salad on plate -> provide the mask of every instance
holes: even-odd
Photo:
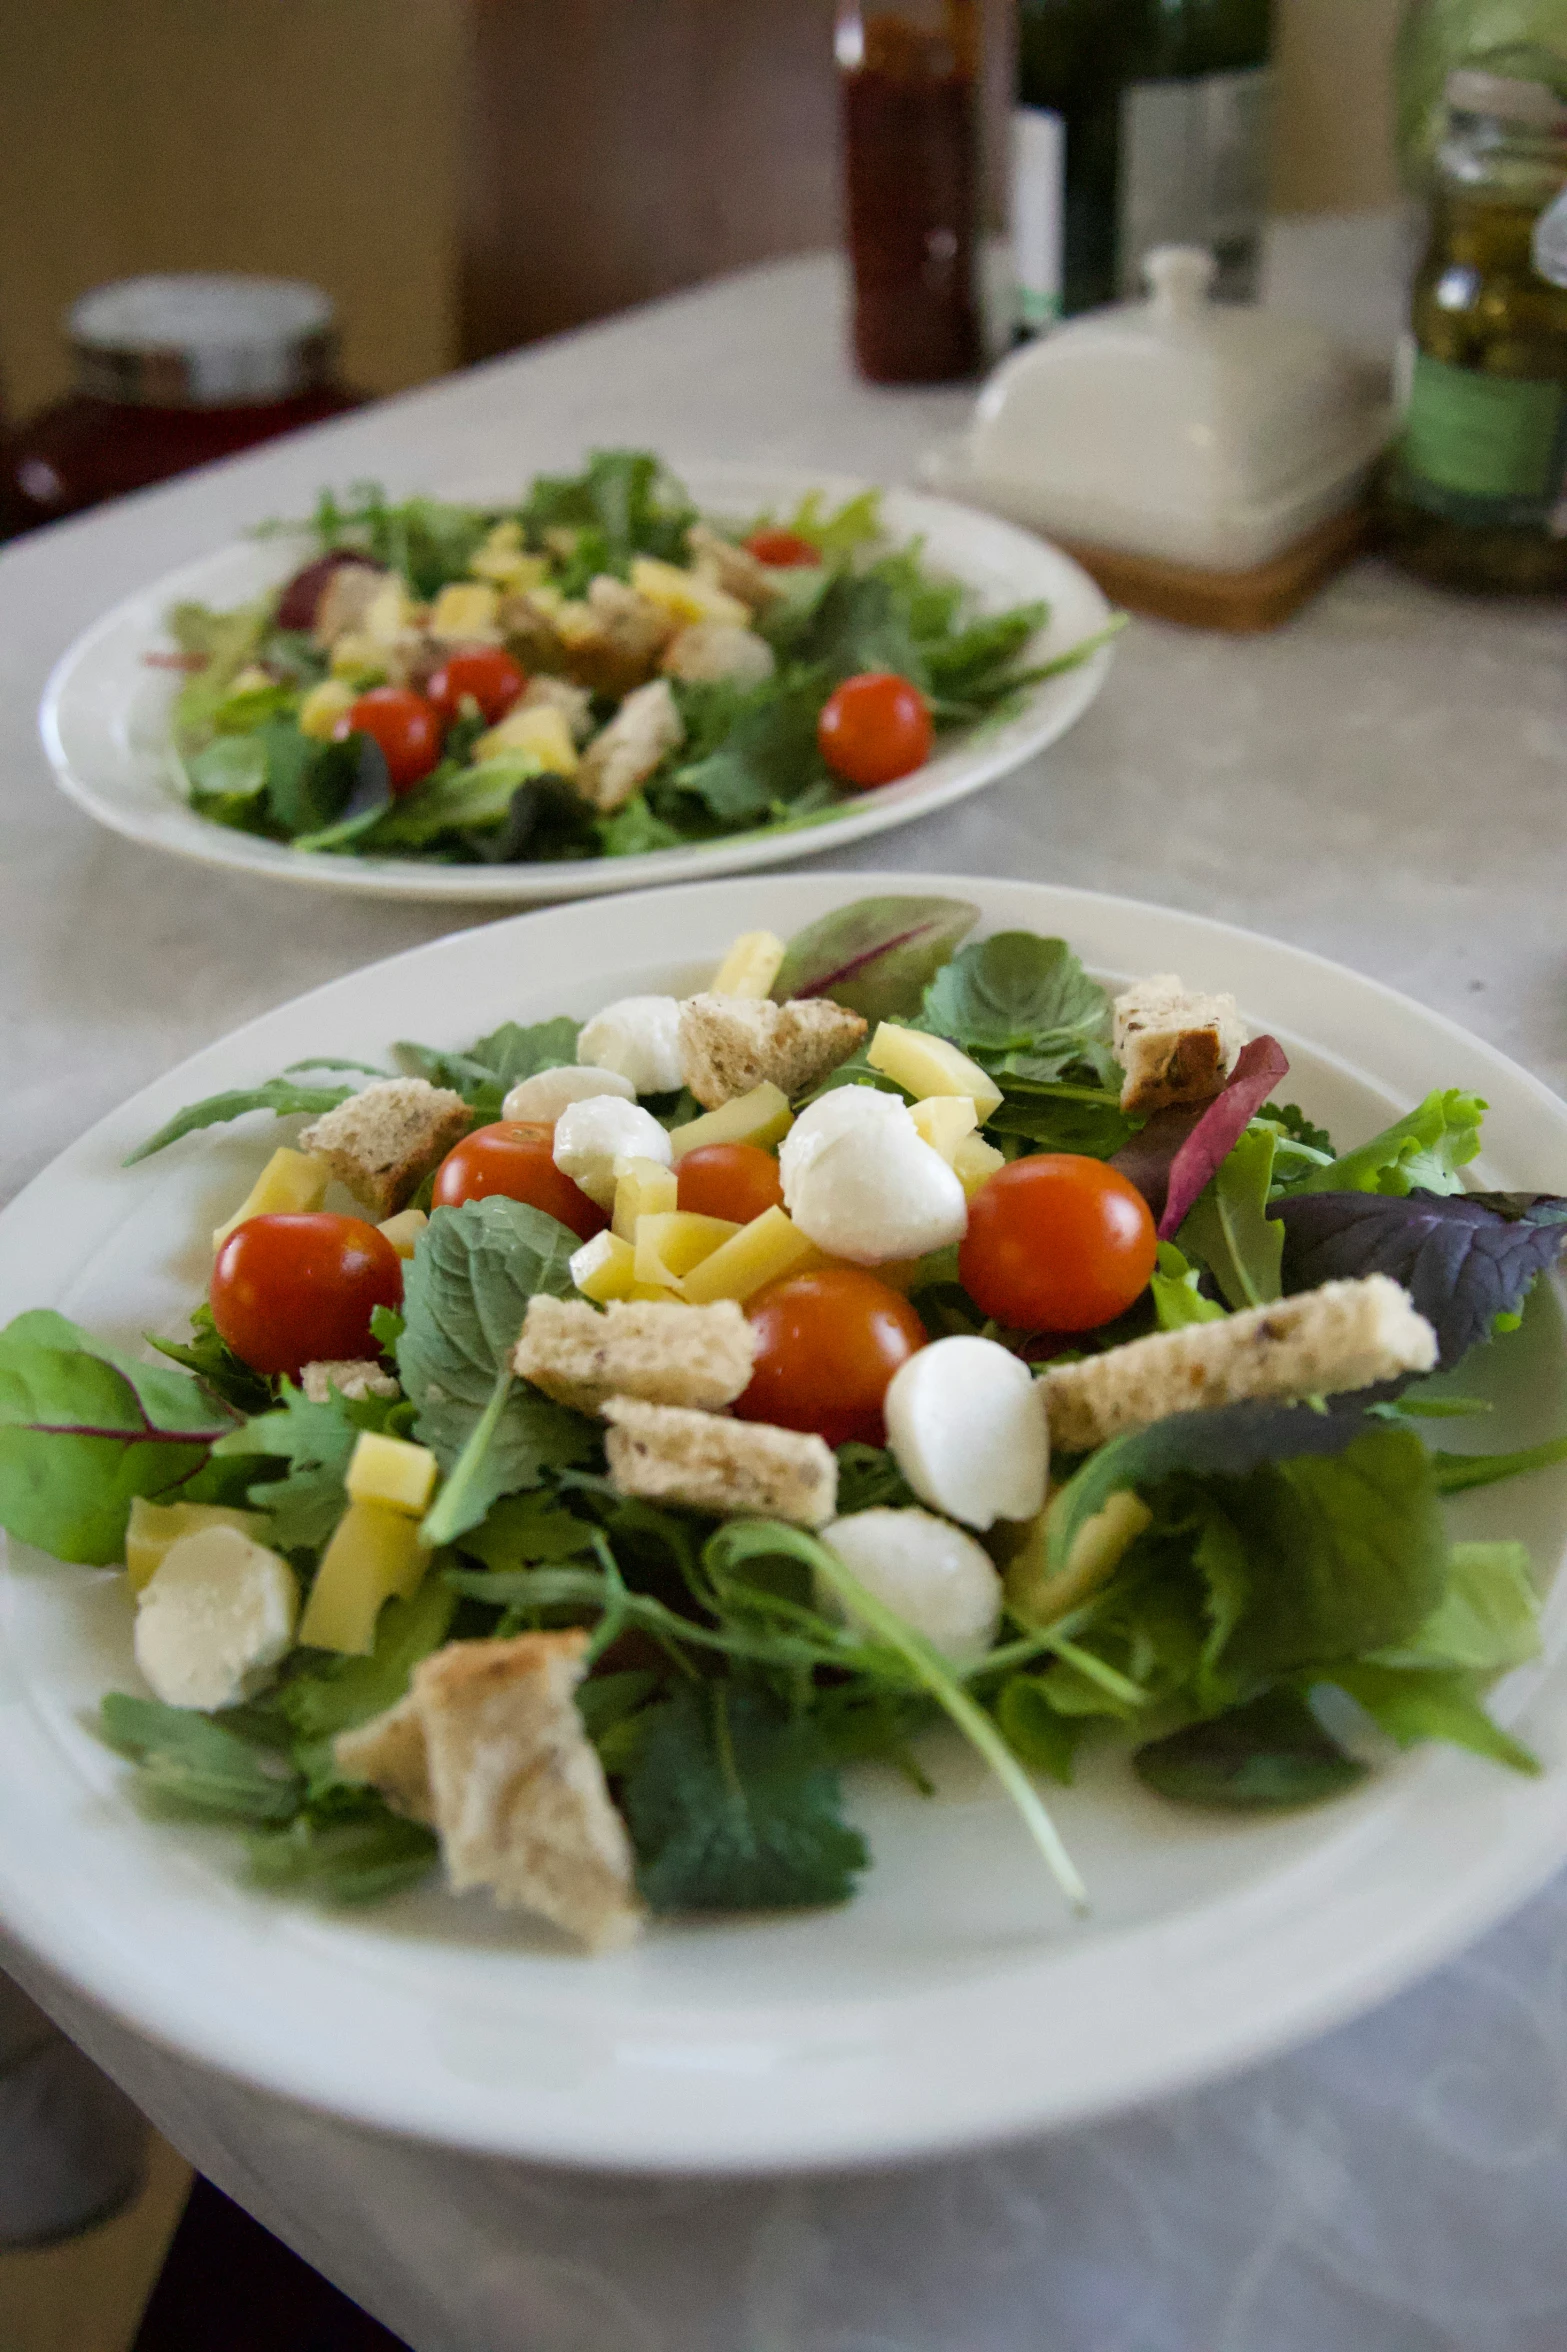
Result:
[[[239,1832],[253,1880],[307,1897],[367,1902],[443,1872],[595,1950],[627,1943],[650,1916],[796,1909],[844,1902],[871,1857],[844,1801],[844,1771],[874,1759],[928,1794],[942,1774],[941,1724],[985,1760],[1072,1906],[1090,1900],[1045,1799],[1087,1743],[1120,1743],[1142,1785],[1173,1805],[1255,1810],[1313,1803],[1353,1789],[1391,1748],[1442,1738],[1523,1773],[1536,1761],[1487,1708],[1488,1685],[1538,1652],[1538,1588],[1522,1544],[1450,1540],[1442,1497],[1567,1459],[1567,1437],[1525,1451],[1449,1452],[1442,1422],[1488,1408],[1443,1377],[1508,1334],[1567,1239],[1567,1199],[1465,1190],[1486,1104],[1454,1085],[1361,1142],[1332,1138],[1286,1095],[1287,1056],[1226,997],[1150,974],[1111,994],[1063,941],[1016,930],[974,939],[977,909],[957,898],[883,897],[848,904],[790,940],[748,933],[695,995],[621,998],[589,1019],[506,1024],[462,1050],[401,1042],[381,1069],[322,1058],[186,1108],[135,1156],[260,1111],[300,1121],[212,1237],[212,1281],[187,1334],[134,1354],[37,1309],[0,1333],[0,1524],[48,1554],[120,1573],[140,1686],[104,1697],[100,1725],[150,1806]]]
[[[578,476],[540,476],[514,506],[482,508],[419,497],[392,504],[374,486],[320,499],[312,526],[317,553],[269,595],[231,611],[182,602],[167,617],[173,648],[149,658],[185,674],[171,712],[170,751],[191,809],[212,822],[307,850],[457,865],[622,856],[813,824],[923,767],[940,736],[1010,716],[1034,685],[1087,659],[1105,633],[1040,664],[1029,653],[1049,614],[1040,602],[993,613],[925,559],[919,543],[892,544],[873,491],[829,511],[818,493],[787,517],[705,518],[654,455],[599,451]]]

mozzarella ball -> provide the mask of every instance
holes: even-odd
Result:
[[[975,1336],[951,1336],[933,1342],[903,1363],[889,1385],[883,1406],[890,1449],[905,1479],[922,1501],[973,1528],[986,1531],[999,1518],[1020,1521],[1034,1518],[1044,1507],[1049,1463],[1048,1427],[1042,1392],[1027,1365],[994,1340]]]
[[[845,1084],[818,1097],[800,1113],[778,1150],[779,1169],[786,1207],[793,1209],[793,1189],[820,1154],[843,1134],[879,1124],[906,1125],[912,1132],[913,1124],[902,1098],[872,1087]]]
[[[1002,1580],[986,1553],[970,1535],[922,1510],[877,1508],[834,1520],[822,1531],[821,1539],[872,1594],[929,1641],[944,1658],[960,1668],[977,1663],[992,1647],[1002,1616]],[[820,1589],[817,1606],[842,1614],[830,1591]]]
[[[811,1241],[834,1258],[865,1266],[917,1258],[962,1239],[967,1227],[967,1198],[952,1165],[920,1138],[905,1110],[898,1104],[902,1123],[880,1120],[854,1126],[824,1146],[796,1179],[788,1206],[795,1226]]]
[[[618,1157],[640,1157],[668,1167],[673,1161],[669,1133],[641,1106],[615,1095],[602,1095],[568,1105],[554,1124],[553,1163],[602,1208],[613,1207],[616,1182],[614,1163]]]
[[[287,1562],[237,1529],[212,1525],[176,1539],[139,1596],[133,1643],[137,1665],[157,1697],[170,1706],[208,1711],[231,1706],[256,1693],[291,1646],[299,1608],[299,1585]]]
[[[605,1008],[584,1026],[577,1041],[580,1063],[615,1073],[628,1080],[636,1095],[674,1092],[684,1084],[679,1038],[680,1005],[674,997],[646,995],[619,1000]]]
[[[613,1070],[581,1066],[546,1069],[514,1085],[503,1100],[500,1117],[504,1120],[554,1124],[566,1108],[575,1102],[609,1096],[633,1101],[636,1091],[630,1080]]]

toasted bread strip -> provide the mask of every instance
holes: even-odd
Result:
[[[1148,1114],[1171,1105],[1204,1103],[1219,1092],[1248,1037],[1233,996],[1187,990],[1176,974],[1161,974],[1144,979],[1120,995],[1114,1003],[1113,1049],[1125,1072],[1120,1107],[1129,1113]]]
[[[861,1044],[868,1026],[862,1017],[821,997],[776,1004],[767,1000],[702,993],[687,1000],[681,1007],[680,1044],[685,1083],[706,1109],[712,1109],[769,1081],[791,1097],[820,1083]]]
[[[684,725],[667,679],[658,678],[628,694],[614,718],[588,745],[575,780],[578,790],[602,813],[613,813],[654,773],[666,755],[684,740]]]
[[[712,1411],[734,1402],[751,1380],[757,1335],[734,1300],[701,1306],[658,1302],[614,1302],[604,1309],[539,1294],[531,1299],[514,1358],[515,1371],[558,1401],[586,1413],[597,1412],[611,1396],[625,1395],[658,1404]]]
[[[325,1159],[336,1177],[381,1220],[402,1208],[425,1177],[468,1130],[472,1116],[461,1095],[414,1077],[374,1082],[314,1122],[299,1139],[299,1148]]]
[[[1400,1286],[1383,1274],[1326,1283],[1316,1290],[1229,1317],[1144,1338],[1041,1375],[1053,1448],[1082,1453],[1111,1438],[1175,1414],[1255,1398],[1293,1399],[1353,1391],[1406,1372],[1430,1371],[1438,1359],[1436,1335]]]
[[[718,1515],[740,1514],[778,1518],[809,1527],[824,1525],[836,1510],[837,1462],[821,1437],[617,1396],[602,1408],[611,1426],[606,1448],[611,1476],[620,1493],[657,1501],[671,1501]]]

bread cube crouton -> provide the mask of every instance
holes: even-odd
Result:
[[[316,604],[313,628],[314,641],[321,649],[329,649],[343,636],[361,629],[370,607],[389,578],[384,569],[367,559],[343,562],[329,572]]]
[[[359,1401],[369,1397],[395,1398],[400,1392],[397,1380],[374,1359],[360,1360],[325,1360],[309,1363],[301,1369],[300,1384],[306,1398],[313,1403],[328,1403],[332,1389],[349,1401]]]
[[[456,1892],[487,1886],[498,1905],[539,1914],[592,1948],[604,1949],[632,1940],[641,1924],[630,1841],[575,1703],[588,1637],[580,1629],[448,1644],[414,1668],[413,1693],[424,1728],[433,1812],[451,1885]]]
[[[680,1040],[684,1081],[698,1101],[711,1110],[768,1082],[791,1098],[817,1085],[858,1047],[868,1031],[864,1018],[823,998],[808,998],[777,1005],[770,1001],[705,993],[689,998],[681,1008]]]
[[[1084,1452],[1116,1436],[1180,1413],[1258,1398],[1289,1400],[1354,1391],[1407,1372],[1429,1372],[1437,1362],[1437,1336],[1400,1286],[1383,1274],[1326,1283],[1313,1291],[1214,1321],[1157,1334],[1045,1372],[1041,1378],[1053,1447],[1072,1453]]]
[[[623,1396],[608,1399],[602,1411],[611,1425],[606,1448],[611,1477],[619,1493],[653,1501],[672,1502],[719,1515],[750,1515],[782,1519],[811,1528],[826,1525],[836,1511],[837,1467],[835,1455],[820,1437],[708,1413],[655,1404]]]
[[[533,676],[514,707],[519,710],[550,709],[558,711],[563,718],[574,743],[583,743],[592,731],[591,695],[588,690],[563,678],[548,676]]]
[[[742,687],[754,686],[772,677],[776,663],[769,644],[752,630],[736,623],[705,621],[683,627],[664,650],[660,666],[665,674],[695,685],[729,680]]]
[[[684,741],[684,726],[667,680],[658,679],[628,694],[615,718],[587,746],[576,780],[579,791],[601,812],[610,813],[621,806],[652,775],[666,755]]]
[[[754,1331],[734,1301],[699,1306],[628,1301],[611,1302],[602,1312],[590,1305],[539,1294],[531,1299],[514,1358],[515,1371],[557,1401],[585,1413],[597,1413],[611,1396],[627,1396],[658,1404],[714,1411],[735,1401],[751,1380],[756,1341]]]
[[[1177,975],[1163,973],[1138,982],[1114,1000],[1113,1049],[1125,1072],[1120,1105],[1125,1112],[1145,1115],[1172,1105],[1205,1103],[1221,1090],[1248,1036],[1232,995],[1187,990]]]
[[[596,694],[623,696],[650,678],[677,625],[672,617],[623,581],[602,574],[591,581],[585,599],[562,602],[553,615],[553,627],[563,649],[562,666],[570,680]]]
[[[687,546],[699,573],[711,579],[717,587],[758,613],[777,599],[780,590],[766,568],[749,550],[721,536],[705,523],[692,524],[687,533]]]
[[[393,1812],[433,1827],[435,1820],[434,1798],[430,1783],[424,1721],[418,1700],[411,1691],[394,1705],[361,1726],[338,1734],[333,1744],[334,1759],[343,1778],[375,1786]]]
[[[401,1209],[422,1181],[470,1127],[471,1113],[460,1095],[416,1078],[377,1081],[315,1121],[298,1140],[300,1148],[327,1161],[335,1177],[381,1220]]]

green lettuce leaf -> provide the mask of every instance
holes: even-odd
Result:
[[[1291,1189],[1294,1194],[1359,1191],[1405,1197],[1415,1190],[1449,1196],[1463,1190],[1457,1171],[1478,1156],[1482,1116],[1488,1106],[1482,1098],[1458,1089],[1431,1092],[1417,1108],[1358,1148],[1313,1171]]]
[[[1231,1309],[1238,1310],[1268,1304],[1281,1297],[1285,1226],[1266,1215],[1271,1186],[1276,1140],[1270,1131],[1254,1127],[1243,1133],[1183,1221],[1178,1238],[1181,1249],[1203,1260]]]
[[[1490,1675],[1534,1659],[1540,1651],[1539,1602],[1526,1546],[1514,1541],[1456,1543],[1450,1548],[1445,1593],[1404,1650],[1384,1654],[1375,1662],[1391,1666],[1459,1668]]]
[[[1287,1686],[1138,1748],[1132,1762],[1138,1777],[1159,1795],[1190,1805],[1248,1811],[1276,1810],[1319,1802],[1346,1792],[1367,1777],[1367,1766],[1344,1752],[1327,1734],[1302,1696]]]
[[[1367,1660],[1335,1668],[1326,1679],[1345,1691],[1401,1749],[1429,1739],[1441,1739],[1530,1776],[1538,1774],[1542,1767],[1530,1751],[1490,1719],[1480,1699],[1480,1678],[1460,1669],[1404,1669]]]
[[[1199,1290],[1199,1274],[1174,1243],[1164,1242],[1158,1245],[1156,1269],[1149,1282],[1159,1330],[1168,1331],[1225,1318],[1226,1310],[1219,1302],[1204,1297]]]
[[[505,1023],[464,1052],[448,1052],[401,1040],[394,1049],[399,1066],[434,1085],[460,1092],[482,1118],[497,1119],[505,1096],[512,1087],[548,1068],[572,1066],[576,1058],[579,1025],[565,1016],[530,1025]]]

